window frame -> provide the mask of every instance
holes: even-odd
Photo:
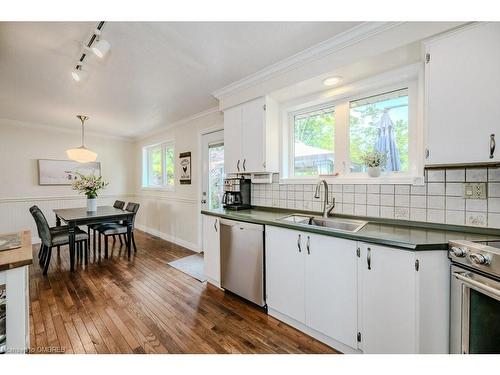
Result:
[[[290,123],[288,127],[288,135],[289,139],[288,146],[288,162],[289,170],[293,173],[295,170],[295,118],[296,116],[328,109],[332,108],[335,117],[336,110],[335,106],[328,102],[322,104],[311,106],[306,107],[296,111],[290,112]],[[293,175],[294,178],[311,178],[315,176],[297,176]],[[336,131],[336,124],[334,121],[334,134]],[[335,143],[333,148],[334,157],[335,159]],[[334,162],[334,169],[335,167],[335,160]],[[334,136],[335,139],[335,133]]]
[[[155,190],[163,190],[174,191],[175,189],[176,174],[175,155],[175,143],[173,140],[169,140],[145,146],[142,149],[142,189]],[[159,185],[154,185],[150,184],[150,177],[152,173],[152,164],[150,163],[151,159],[150,155],[153,150],[159,148],[160,148],[161,152],[162,178],[162,183]],[[172,149],[174,155],[173,184],[168,184],[167,167],[167,162],[166,155],[167,149]]]
[[[389,72],[341,87],[284,103],[282,107],[281,128],[281,134],[280,183],[291,184],[315,183],[320,179],[324,179],[330,184],[423,184],[424,156],[424,137],[425,131],[422,120],[423,86],[423,71],[422,64],[418,63]],[[383,173],[380,177],[369,177],[367,173],[359,172],[350,172],[349,137],[350,103],[357,100],[386,93],[392,91],[408,87],[408,110],[409,142],[408,146],[409,162],[408,171],[400,172]],[[293,142],[294,116],[299,113],[306,113],[320,107],[333,107],[335,112],[334,174],[339,175],[294,176],[291,147]]]

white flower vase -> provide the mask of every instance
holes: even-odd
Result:
[[[97,198],[87,198],[87,212],[96,212],[97,210]]]
[[[380,167],[378,166],[376,167],[368,167],[368,175],[371,177],[379,177],[381,173]]]

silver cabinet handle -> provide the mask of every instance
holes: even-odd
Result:
[[[246,165],[245,167],[246,161],[246,159],[243,159],[243,171],[246,171]]]
[[[240,166],[239,168],[240,162],[239,158],[237,162],[237,167],[238,173],[240,170]]]
[[[367,262],[368,270],[371,270],[371,248],[367,248]]]
[[[217,219],[215,219],[214,224],[214,228],[216,232],[218,232],[217,223]]]
[[[299,234],[298,237],[297,243],[298,251],[301,252],[301,234]]]
[[[310,236],[307,236],[307,242],[306,246],[308,255],[310,255]]]
[[[495,135],[496,134],[491,134],[490,137],[490,153],[489,158],[492,159],[494,158],[494,154],[496,146]]]

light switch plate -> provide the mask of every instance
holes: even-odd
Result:
[[[487,198],[486,189],[486,183],[465,183],[464,186],[464,190],[463,197],[467,199],[485,199]]]

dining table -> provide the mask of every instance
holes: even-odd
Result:
[[[126,243],[129,259],[131,254],[131,237],[132,225],[134,213],[132,212],[116,208],[112,206],[98,206],[96,211],[87,211],[86,207],[77,208],[55,209],[53,211],[56,217],[56,225],[60,226],[62,221],[68,225],[69,235],[70,271],[74,271],[75,265],[75,233],[77,226],[84,225],[101,224],[105,223],[122,221],[127,227]]]

